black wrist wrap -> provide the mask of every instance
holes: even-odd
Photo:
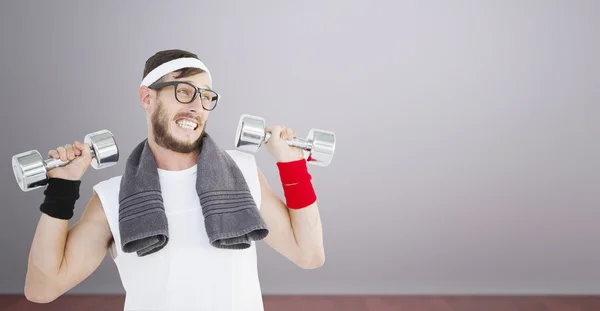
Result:
[[[46,196],[44,201],[40,207],[40,211],[54,218],[68,220],[72,218],[74,213],[75,203],[80,196],[79,192],[81,180],[71,180],[56,178],[48,178],[47,189],[43,192]]]

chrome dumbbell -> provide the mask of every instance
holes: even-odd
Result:
[[[336,137],[333,132],[317,129],[311,129],[306,139],[296,138],[291,140],[287,140],[288,145],[300,148],[308,155],[307,160],[309,164],[320,166],[328,166],[331,162],[335,151]],[[240,117],[235,138],[235,147],[240,150],[251,152],[257,152],[263,144],[267,142],[270,138],[270,133],[266,131],[266,124],[265,119],[261,117],[245,114]]]
[[[14,175],[19,186],[24,191],[29,191],[46,185],[48,178],[47,173],[54,168],[64,166],[71,162],[70,160],[64,161],[52,158],[44,159],[40,153],[36,150],[32,150],[12,156],[12,166]],[[111,166],[117,163],[119,159],[119,153],[117,144],[111,132],[107,130],[102,130],[85,135],[84,142],[89,144],[92,158],[90,166],[97,170]]]

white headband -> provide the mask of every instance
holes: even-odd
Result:
[[[211,79],[210,73],[208,69],[203,62],[198,59],[194,58],[178,58],[162,64],[150,72],[142,81],[140,86],[148,86],[155,82],[165,75],[171,72],[176,71],[180,69],[188,67],[195,68],[199,68],[205,71]]]

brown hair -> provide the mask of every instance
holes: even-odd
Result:
[[[182,58],[190,58],[188,57],[199,59],[197,55],[191,52],[179,49],[172,49],[168,50],[163,50],[158,52],[153,55],[146,61],[143,73],[142,79],[146,77],[151,71],[162,64],[175,59]],[[204,73],[204,70],[197,68],[184,68],[178,71],[179,75],[175,78],[181,78],[186,77],[200,73]],[[156,82],[160,82],[164,77],[162,77]]]

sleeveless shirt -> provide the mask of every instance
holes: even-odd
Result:
[[[158,170],[165,211],[168,220],[169,242],[162,250],[139,258],[136,253],[124,253],[121,248],[118,217],[119,205],[118,201],[121,176],[112,177],[95,185],[93,189],[99,196],[115,242],[110,249],[110,254],[117,268],[125,293],[124,310],[140,310],[183,311],[188,310],[211,311],[263,311],[263,303],[258,274],[256,248],[255,243],[245,250],[231,250],[219,249],[210,245],[204,223],[204,218],[196,190],[196,174],[200,173],[195,165],[187,169],[176,171]],[[255,157],[250,154],[235,150],[227,150],[242,172],[258,208],[260,208],[261,192]]]

